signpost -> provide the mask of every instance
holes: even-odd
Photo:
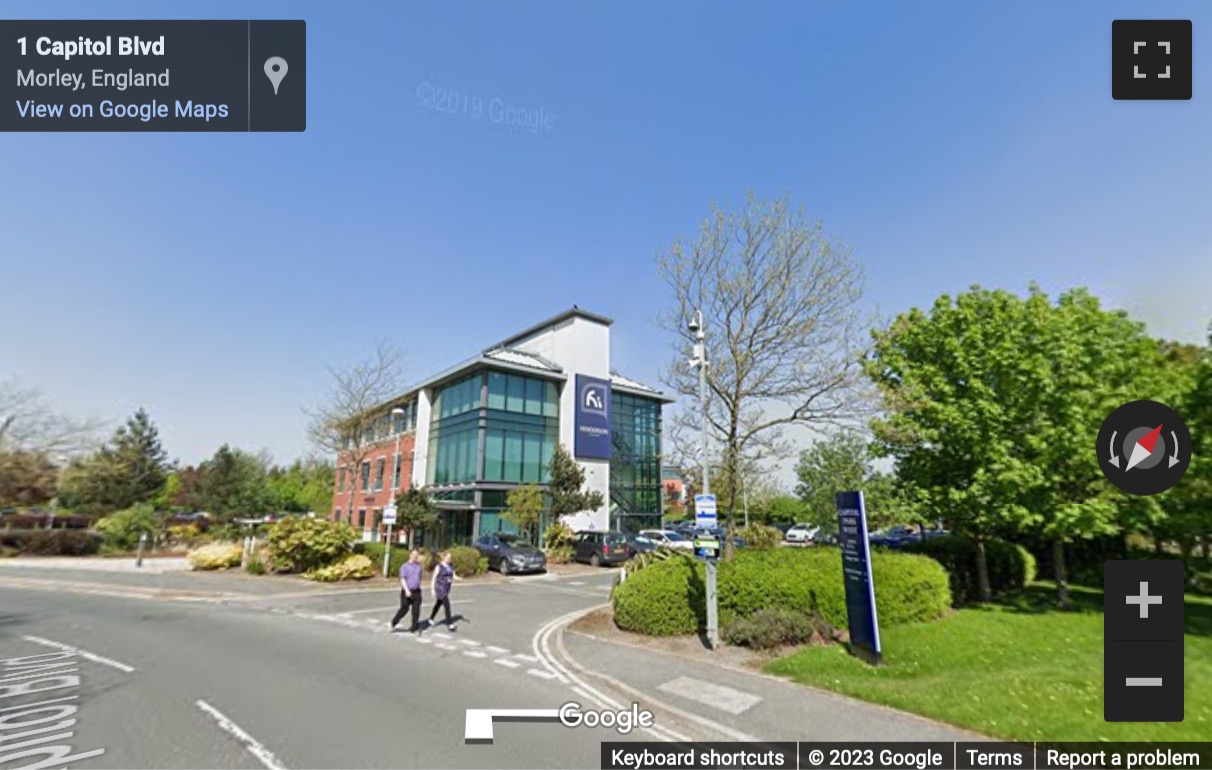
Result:
[[[390,554],[392,546],[392,528],[397,520],[397,507],[393,504],[384,507],[382,515],[382,520],[387,526],[387,530],[383,568],[383,575],[385,578],[389,577],[388,573],[390,560]]]
[[[865,508],[862,492],[839,492],[836,496],[839,526],[839,544],[841,549],[851,651],[874,664],[881,663],[881,652]]]
[[[717,559],[719,555],[720,545],[718,541],[705,538],[701,539],[695,538],[694,545],[696,554],[705,559],[706,575],[707,625],[708,638],[713,650],[719,647],[717,580]],[[716,496],[708,494],[695,495],[696,528],[705,528],[714,529],[717,525],[717,517]]]

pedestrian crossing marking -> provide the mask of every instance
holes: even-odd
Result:
[[[762,701],[761,697],[725,686],[683,676],[659,685],[656,689],[701,703],[737,716]]]

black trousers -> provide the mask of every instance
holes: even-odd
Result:
[[[411,608],[411,623],[409,631],[414,631],[418,629],[419,625],[422,600],[422,593],[420,588],[411,591],[411,597],[402,589],[400,595],[400,606],[392,621],[392,627],[396,626],[405,615]]]
[[[448,626],[451,623],[452,615],[451,605],[449,595],[437,597],[429,619],[431,621],[435,618],[440,608],[444,609],[445,621]]]

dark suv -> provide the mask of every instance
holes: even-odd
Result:
[[[631,557],[631,550],[624,534],[617,531],[610,531],[602,532],[590,531],[577,534],[573,544],[574,550],[573,558],[577,561],[586,562],[596,567],[605,564],[616,564],[624,562]]]
[[[501,532],[481,536],[475,542],[475,546],[479,552],[487,558],[490,569],[497,568],[504,576],[513,572],[540,572],[546,569],[546,558],[544,554],[519,535]]]

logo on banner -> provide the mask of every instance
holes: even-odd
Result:
[[[575,413],[575,457],[582,459],[598,459],[609,460],[611,456],[610,388],[608,381],[577,374],[576,380],[577,406]]]

